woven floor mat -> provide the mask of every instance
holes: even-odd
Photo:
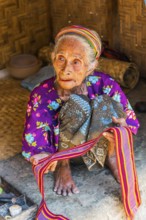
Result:
[[[30,92],[25,89],[21,87],[20,82],[21,81],[10,78],[7,78],[5,79],[1,79],[0,82],[0,129],[1,127],[0,134],[0,160],[8,159],[8,158],[13,156],[21,152],[21,142],[24,125],[25,116],[27,103],[28,101]]]

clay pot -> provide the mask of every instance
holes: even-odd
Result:
[[[41,66],[41,61],[37,59],[38,58],[34,56],[29,54],[21,54],[19,55],[18,55],[11,57],[7,65],[7,69],[10,75],[14,77],[14,78],[23,79],[33,74],[37,73]]]

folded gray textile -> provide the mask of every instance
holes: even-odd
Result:
[[[122,108],[121,104],[115,101],[110,97],[106,95],[98,95],[94,100],[89,100],[87,96],[82,95],[72,94],[69,99],[62,107],[59,114],[59,121],[60,123],[59,128],[60,132],[59,141],[59,149],[60,151],[80,144],[97,137],[107,128],[115,126],[112,121],[112,116],[119,118],[126,118],[126,115]],[[108,150],[108,141],[103,135],[97,143],[88,153],[82,157],[89,170],[98,162],[99,166],[104,166],[104,165]]]
[[[42,67],[37,73],[30,76],[22,81],[21,82],[21,86],[31,91],[40,83],[47,79],[48,79],[52,77],[56,75],[55,74],[53,66],[49,65],[48,66]]]
[[[73,147],[71,146],[77,145],[86,141],[86,137],[87,137],[91,113],[91,108],[90,106],[88,97],[81,95],[72,94],[69,99],[62,107],[59,113],[59,117],[60,127],[59,125],[60,134],[59,149],[63,149]]]

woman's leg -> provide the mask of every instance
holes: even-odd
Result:
[[[115,120],[116,119],[112,116],[116,116],[116,118],[125,118],[126,116],[120,104],[110,98],[109,96],[105,95],[101,95],[92,100],[92,116],[91,121],[88,138],[92,139],[98,136],[106,128],[115,126],[118,121],[119,125],[121,121],[117,119]],[[109,167],[118,183],[120,181],[118,173],[118,170],[116,158],[115,147],[115,141],[114,136],[112,132],[104,132],[102,138],[100,138],[100,139],[95,147],[96,148],[91,149],[91,150],[99,164],[104,167],[104,163]],[[121,125],[122,127],[122,122]]]
[[[70,148],[79,144],[83,141],[85,141],[86,135],[86,131],[84,135],[84,133],[80,132],[80,129],[84,124],[89,117],[90,115],[90,106],[87,97],[76,95],[71,95],[70,99],[68,100],[62,108],[59,115],[60,127],[59,149],[59,151],[61,151]],[[54,191],[58,194],[63,196],[70,195],[74,193],[79,193],[79,191],[74,182],[71,175],[70,161],[68,160],[64,160],[58,162],[55,172],[55,178]],[[89,127],[85,125],[84,130],[86,130],[85,127]]]
[[[65,196],[69,195],[69,196],[73,194],[79,193],[79,191],[72,178],[70,165],[70,161],[68,160],[62,160],[64,161],[59,161],[56,168],[55,173],[55,183],[54,190],[57,194]]]
[[[119,184],[120,182],[120,178],[118,172],[117,162],[116,158],[116,154],[114,152],[114,154],[109,156],[109,154],[107,157],[105,163],[107,166],[111,171],[114,177]]]

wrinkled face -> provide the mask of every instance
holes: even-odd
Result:
[[[54,67],[56,72],[57,82],[60,86],[63,89],[70,90],[77,86],[78,86],[82,83],[85,78],[85,77],[89,75],[87,57],[85,48],[82,44],[81,42],[76,39],[72,38],[68,39],[63,39],[59,45],[55,56],[53,62]]]

